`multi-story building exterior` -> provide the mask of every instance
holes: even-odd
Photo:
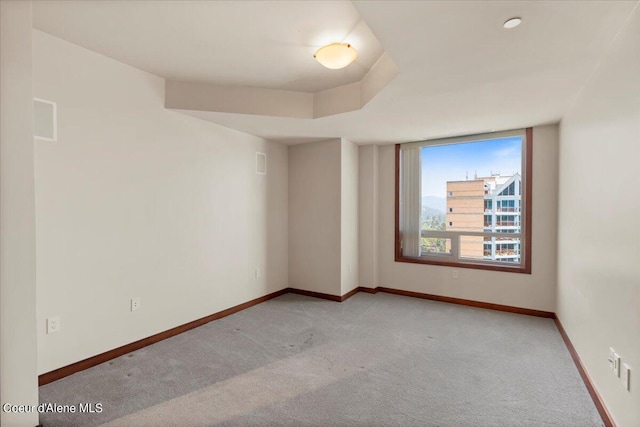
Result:
[[[447,182],[447,191],[446,210],[445,229],[448,231],[455,231],[462,232],[466,231],[475,232],[482,232],[484,221],[484,182],[481,178],[472,180],[460,181],[451,181]],[[480,259],[484,258],[483,251],[483,237],[479,236],[462,236],[460,243],[460,253],[461,257]],[[450,250],[451,241],[446,240],[447,252],[451,251]]]
[[[504,176],[498,174],[487,177],[477,177],[472,180],[447,182],[446,222],[445,227],[446,231],[469,232],[483,232],[520,233],[521,227],[521,202],[522,188],[520,175]],[[460,256],[465,258],[491,260],[506,262],[520,262],[520,240],[506,237],[494,237],[468,236],[462,235],[460,242]],[[449,240],[447,246],[447,251],[451,250]]]

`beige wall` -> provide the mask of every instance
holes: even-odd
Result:
[[[341,295],[341,282],[342,278],[341,267],[341,223],[342,219],[341,206],[341,177],[342,139],[333,140],[297,145],[289,147],[289,285],[294,288],[336,295]]]
[[[36,269],[33,142],[32,36],[31,32],[32,6],[31,1],[1,1],[0,6],[0,176],[0,392],[3,404],[38,405],[37,372],[36,307]],[[38,413],[20,414],[0,411],[0,424],[7,427],[24,426],[32,427],[38,424]]]
[[[640,426],[640,173],[638,167],[640,156],[640,11],[637,7],[635,13],[618,35],[610,51],[561,124],[560,165],[558,315],[588,372],[619,427]],[[632,389],[629,393],[608,367],[608,348],[612,346],[632,369]]]
[[[291,146],[289,148],[289,285],[294,288],[340,296],[357,287],[359,283],[358,222],[358,169],[359,165],[358,146],[345,139],[335,139]]]
[[[556,232],[558,127],[554,125],[534,127],[533,134],[533,226],[532,275],[459,268],[459,279],[452,279],[452,267],[403,263],[395,263],[394,258],[394,146],[379,146],[379,194],[378,210],[379,285],[399,289],[541,310],[555,312],[556,282]]]
[[[378,146],[374,145],[358,146],[359,155],[358,180],[358,200],[359,220],[358,224],[359,230],[358,236],[359,274],[359,286],[374,288],[378,286],[378,187]]]
[[[348,140],[342,139],[341,146],[342,153],[341,154],[341,296],[359,286],[359,275],[358,234],[359,230],[358,225],[358,169],[359,165],[358,152],[358,146]]]
[[[36,142],[35,155],[39,372],[43,373],[287,287],[287,147],[164,109],[164,80],[38,31],[34,31],[34,88],[36,97],[58,102],[58,143]],[[62,328],[60,333],[45,335],[45,318],[60,315]],[[267,153],[268,175],[255,173],[255,152]],[[141,310],[130,313],[130,297],[141,297]],[[256,278],[256,267],[262,271]]]
[[[242,86],[230,86],[196,82],[187,82],[166,80],[165,103],[166,108],[202,111],[213,111],[283,117],[304,118],[312,118],[314,113],[314,94],[310,93],[270,89],[265,88]]]

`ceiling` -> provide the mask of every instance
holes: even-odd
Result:
[[[597,66],[637,1],[524,1],[418,1],[294,2],[140,1],[130,2],[108,1],[34,2],[34,27],[77,44],[168,79],[226,85],[315,92],[361,80],[385,50],[400,72],[361,109],[321,118],[295,118],[190,110],[182,112],[222,125],[286,143],[299,143],[341,136],[360,144],[373,143],[383,144],[531,126],[559,122]],[[357,63],[339,71],[323,69],[311,56],[320,45],[338,40],[353,43],[360,53]],[[513,15],[523,17],[522,26],[506,31],[501,24]]]
[[[151,1],[147,0],[137,1],[48,1],[34,1],[34,27],[66,40],[167,79],[196,82],[208,82],[225,85],[244,85],[313,93],[360,80],[383,53],[382,48],[350,1]],[[354,65],[339,71],[326,69],[313,59],[314,52],[323,45],[334,42],[352,43],[358,49],[358,59]]]

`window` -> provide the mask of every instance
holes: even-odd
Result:
[[[396,261],[453,266],[524,273],[531,274],[531,215],[532,129],[521,130],[402,144],[396,145]]]

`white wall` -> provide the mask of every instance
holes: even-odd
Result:
[[[35,96],[58,103],[58,143],[36,142],[35,157],[39,373],[46,372],[287,287],[287,149],[281,145],[164,109],[164,80],[77,46],[34,30],[33,51]],[[255,151],[267,152],[268,176],[255,174]],[[60,315],[62,330],[56,334],[45,335],[45,318]],[[130,313],[130,297],[141,297],[141,310]],[[262,269],[261,277],[255,278],[255,268]]]
[[[558,302],[557,313],[590,376],[619,427],[640,426],[640,170],[637,165],[640,158],[640,11],[637,6],[635,12],[616,38],[610,51],[561,123],[559,233]],[[627,392],[608,367],[608,347],[613,347],[632,368],[632,391]]]
[[[358,172],[359,162],[357,145],[343,138],[341,144],[341,295],[345,294],[359,286],[359,274],[358,235],[359,230],[358,223],[358,181],[359,177]]]
[[[558,125],[550,125],[533,128],[533,165],[532,275],[459,268],[459,279],[452,279],[452,267],[394,262],[394,222],[395,146],[379,146],[378,238],[379,242],[378,266],[379,286],[452,297],[547,311],[555,312],[556,280],[556,253],[557,231],[556,225],[557,191],[557,177]],[[374,273],[363,273],[363,277],[369,277]]]
[[[326,141],[297,145],[289,147],[289,285],[293,288],[341,296],[341,173],[342,142],[339,138]]]
[[[36,267],[33,139],[32,38],[31,34],[32,6],[31,1],[1,1],[0,6],[0,174],[0,391],[2,402],[18,405],[38,405],[36,319]],[[22,414],[0,411],[0,424],[7,427],[20,426],[34,426],[39,423],[37,413]]]

